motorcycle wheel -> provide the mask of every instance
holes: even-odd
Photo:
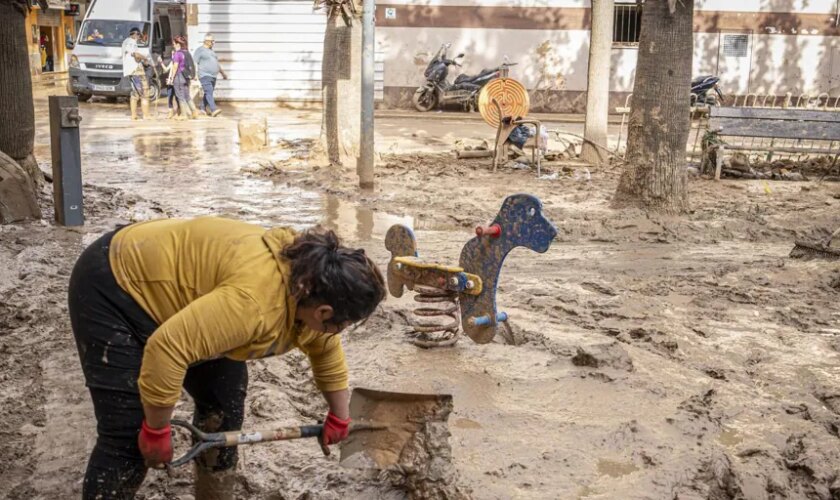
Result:
[[[412,98],[413,105],[418,111],[425,112],[429,111],[434,108],[437,104],[438,99],[435,91],[426,87],[420,87],[415,92]]]

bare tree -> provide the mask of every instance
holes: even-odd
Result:
[[[587,95],[584,140],[581,153],[582,160],[598,166],[606,161],[605,151],[596,146],[606,147],[607,141],[609,104],[610,60],[612,44],[614,13],[614,0],[592,0],[592,22],[589,53]]]
[[[27,0],[0,0],[0,67],[0,137],[0,167],[0,224],[31,218],[40,218],[41,214],[37,201],[36,193],[43,178],[33,155],[35,126],[32,90],[25,24],[25,17],[29,8]]]
[[[693,32],[692,27],[694,2],[690,0],[646,0],[643,9],[636,77],[628,129],[627,164],[620,180],[614,200],[614,206],[636,206],[671,213],[678,213],[687,209],[686,145],[690,129],[689,107],[693,49]]]
[[[322,0],[315,4],[322,6],[327,12],[327,23],[324,39],[322,66],[322,119],[320,145],[331,164],[342,165],[355,161],[359,154],[360,138],[361,88],[361,49],[362,25],[359,19],[361,12],[360,6],[353,0]]]

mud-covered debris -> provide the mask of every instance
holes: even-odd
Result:
[[[256,151],[268,145],[267,124],[267,119],[263,117],[261,118],[245,118],[238,121],[239,146],[241,151]]]
[[[618,342],[614,341],[609,343],[597,344],[576,347],[576,353],[572,358],[572,363],[576,366],[596,368],[602,368],[607,367],[629,371],[633,371],[633,362],[629,355],[623,347]]]

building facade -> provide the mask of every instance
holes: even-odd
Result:
[[[589,0],[522,0],[515,2],[496,0],[385,0],[377,6],[377,40],[384,55],[384,103],[390,107],[409,107],[411,94],[423,80],[422,73],[427,61],[442,43],[452,42],[451,53],[465,52],[463,70],[469,73],[497,65],[506,57],[519,64],[511,69],[511,76],[522,81],[530,91],[533,109],[545,111],[582,111],[585,104],[591,13]],[[695,0],[693,75],[710,74],[720,75],[722,91],[729,96],[803,94],[817,95],[824,92],[834,96],[840,92],[840,16],[840,0]],[[633,87],[638,47],[640,12],[637,3],[617,0],[611,64],[611,106],[621,105]]]
[[[85,9],[86,1],[74,2],[67,0],[47,0],[47,10],[42,10],[36,2],[32,2],[32,7],[26,18],[25,25],[31,72],[36,81],[51,74],[57,74],[66,73],[68,66],[68,57],[70,51],[66,49],[66,40],[74,40]]]
[[[376,8],[376,84],[378,105],[393,108],[410,108],[413,91],[424,82],[423,69],[442,43],[451,43],[450,55],[464,52],[463,69],[453,68],[450,80],[460,71],[471,73],[499,65],[505,57],[517,64],[510,73],[529,89],[534,111],[579,112],[584,109],[591,17],[590,0],[383,0]],[[840,93],[840,0],[695,0],[693,73],[720,75],[722,91],[729,96],[803,94]],[[249,100],[320,101],[320,75],[325,13],[313,12],[310,0],[188,0],[188,32],[194,46],[208,32],[217,38],[216,50],[232,79],[220,82],[218,92],[222,99]],[[633,87],[641,21],[641,7],[635,0],[616,0],[614,41],[611,62],[611,107],[621,106]]]

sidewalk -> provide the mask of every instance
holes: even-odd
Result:
[[[375,117],[399,119],[432,119],[436,117],[449,120],[470,121],[484,121],[478,112],[448,111],[440,111],[421,112],[413,110],[408,110],[398,109],[396,110],[376,110]],[[538,119],[543,122],[560,123],[585,123],[585,115],[581,114],[563,113],[534,113],[527,116]],[[611,124],[621,124],[621,115],[610,115],[607,121]]]

